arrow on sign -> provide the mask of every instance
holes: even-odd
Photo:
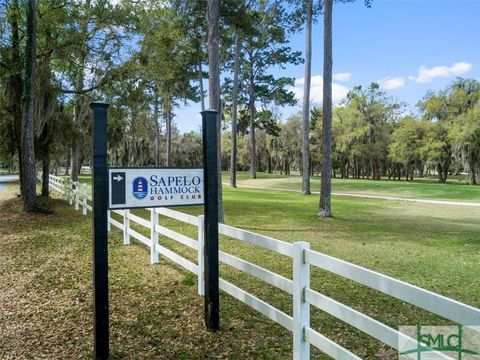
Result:
[[[126,196],[126,185],[125,181],[126,177],[126,173],[124,172],[112,171],[110,177],[111,182],[110,185],[110,192],[111,204],[114,205],[125,204]]]

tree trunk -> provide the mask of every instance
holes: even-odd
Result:
[[[18,156],[18,162],[20,185],[21,194],[23,194],[23,181],[22,148],[21,144],[22,140],[22,102],[23,86],[22,71],[21,67],[17,71],[13,71],[9,79],[10,97],[9,101],[14,120],[14,131]],[[20,52],[19,23],[18,24],[19,12],[18,0],[13,0],[9,12],[10,16],[8,17],[11,29],[11,39],[12,63],[16,66],[21,66],[22,63]]]
[[[255,126],[255,100],[254,81],[253,68],[251,65],[250,69],[249,80],[249,101],[250,123],[250,140],[251,144],[250,152],[251,150],[250,158],[251,156],[250,173],[250,179],[256,179],[257,164],[256,153],[256,149]]]
[[[84,144],[83,135],[81,132],[81,126],[83,121],[82,110],[83,103],[82,102],[82,94],[75,94],[74,117],[74,124],[76,133],[73,138],[72,147],[71,175],[71,181],[78,181],[78,176],[80,175],[82,163],[81,162],[81,153],[82,153]],[[76,84],[76,90],[79,91],[83,89],[84,83],[84,68],[78,69]],[[85,57],[81,61],[85,62]]]
[[[85,142],[81,127],[84,120],[83,108],[85,104],[83,96],[80,92],[84,87],[85,83],[85,72],[88,54],[89,52],[87,45],[82,43],[79,50],[78,57],[78,66],[75,76],[75,89],[78,93],[75,95],[74,102],[74,125],[76,134],[74,136],[72,147],[71,181],[78,181],[78,176],[80,175],[82,163],[82,153]],[[85,23],[80,26],[80,34],[87,37],[89,31],[87,23]],[[87,1],[87,6],[90,6],[90,1]]]
[[[306,10],[306,44],[305,67],[304,92],[303,97],[302,126],[302,133],[303,137],[302,146],[302,193],[305,195],[311,195],[310,186],[310,172],[309,149],[309,127],[310,105],[311,66],[312,48],[312,27],[313,5],[313,0],[305,0]]]
[[[471,166],[470,171],[470,183],[471,185],[475,185],[477,184],[476,180],[476,176],[475,167],[473,166]]]
[[[320,203],[318,217],[329,217],[332,215],[331,208],[331,169],[332,160],[331,156],[332,126],[332,67],[333,63],[332,54],[332,22],[333,0],[324,0],[324,56],[323,79],[323,156],[322,167],[321,186]]]
[[[127,167],[128,166],[129,158],[129,148],[127,140],[124,140],[124,151],[122,159],[122,165],[123,167]]]
[[[171,151],[171,104],[170,100],[167,100],[165,111],[166,134],[166,166],[168,167],[172,166]]]
[[[72,147],[71,171],[71,180],[74,181],[78,181],[78,177],[80,173],[79,165],[80,152],[81,150],[80,139],[78,139],[78,136],[74,136]],[[68,166],[67,168],[67,173],[68,171]]]
[[[45,123],[44,123],[40,139],[40,144],[43,150],[42,157],[42,182],[41,195],[45,197],[49,197],[49,184],[50,162],[50,142],[49,125],[48,121],[50,120],[51,114],[48,114],[46,110],[39,116],[43,116]],[[43,102],[44,110],[47,106],[47,101],[56,101],[52,98],[48,100],[47,92],[45,89]]]
[[[46,157],[43,161],[42,166],[42,190],[41,194],[44,198],[49,196],[49,183],[50,163],[50,157],[48,153],[47,152]]]
[[[448,164],[445,164],[445,166],[441,166],[443,165],[440,163],[437,164],[437,169],[440,183],[446,183],[448,174],[448,170],[449,166]]]
[[[23,177],[22,181],[24,193],[23,194],[23,211],[30,212],[34,209],[36,197],[36,176],[35,163],[34,140],[35,93],[36,69],[36,0],[28,0],[26,10],[26,17],[27,21],[26,28],[25,69],[25,73],[24,90],[22,102],[23,111],[22,128],[22,157]]]
[[[219,45],[220,41],[219,30],[219,0],[208,0],[207,5],[207,19],[208,29],[207,40],[209,69],[209,103],[210,109],[220,111],[220,78],[219,55]],[[218,214],[219,222],[223,224],[224,220],[222,194],[221,150],[221,120],[219,115],[217,121],[218,158]]]
[[[446,183],[448,178],[449,171],[451,163],[451,160],[447,159],[444,164],[444,178],[443,183]]]
[[[201,105],[201,111],[204,111],[205,109],[205,96],[203,84],[203,78],[202,61],[200,60],[198,64],[198,74],[199,80],[198,78],[199,84],[200,95]]]
[[[240,56],[240,36],[238,26],[235,32],[235,49],[234,72],[233,86],[232,99],[232,133],[231,153],[230,174],[230,185],[236,189],[236,178],[237,156],[237,123],[238,83],[239,70]]]
[[[157,94],[155,90],[154,108],[155,128],[155,166],[158,167],[160,163],[160,138],[159,117],[159,99]]]

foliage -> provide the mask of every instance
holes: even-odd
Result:
[[[445,90],[437,93],[429,92],[419,104],[423,117],[429,124],[429,130],[424,150],[427,161],[436,166],[440,181],[445,182],[452,164],[456,160],[457,171],[464,169],[470,171],[472,185],[476,182],[476,177],[479,168],[478,149],[478,110],[480,102],[480,82],[472,79],[466,79],[458,78]]]
[[[352,89],[343,103],[334,109],[332,168],[333,174],[345,178],[364,178],[377,179],[384,177],[397,180],[403,177],[409,181],[418,176],[438,176],[440,182],[446,182],[446,176],[469,172],[471,184],[478,182],[479,171],[478,158],[479,111],[480,105],[477,97],[475,81],[458,79],[441,94],[428,93],[425,101],[418,105],[423,118],[403,114],[404,105],[392,100],[375,83],[365,89],[358,87]],[[302,164],[297,155],[298,150],[299,128],[296,133],[290,131],[292,125],[300,116],[294,116],[286,121],[279,123],[280,133],[257,137],[257,154],[259,169],[282,173],[301,172]],[[310,154],[313,174],[319,172],[322,162],[322,108],[314,108],[311,113],[310,134]],[[238,163],[239,169],[248,169],[249,163],[247,158],[239,156]],[[443,170],[439,171],[439,164],[449,164],[448,170]],[[244,151],[239,141],[239,152]],[[229,166],[224,161],[224,170]],[[451,94],[448,99],[443,93]],[[241,116],[247,116],[241,111]]]

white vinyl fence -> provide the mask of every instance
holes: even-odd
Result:
[[[310,249],[309,243],[301,242],[289,243],[223,224],[219,224],[219,233],[225,236],[270,250],[290,258],[293,263],[293,278],[289,279],[264,268],[222,251],[219,252],[219,261],[276,287],[293,296],[293,316],[289,315],[224,279],[219,280],[220,289],[256,310],[293,333],[293,359],[304,360],[310,358],[310,344],[336,359],[360,359],[360,358],[312,328],[310,322],[310,307],[313,306],[339,319],[398,351],[400,337],[411,348],[417,348],[417,341],[370,317],[310,288],[310,268],[314,266],[366,286],[450,320],[458,324],[476,326],[480,325],[480,309],[459,302],[407,283]],[[164,256],[189,271],[198,276],[198,294],[204,296],[204,265],[203,261],[204,241],[204,216],[194,216],[166,208],[150,209],[150,219],[145,219],[133,214],[128,210],[111,210],[124,218],[122,222],[113,219],[109,210],[109,231],[112,225],[123,231],[123,244],[130,244],[132,237],[150,248],[152,264],[159,262],[159,255]],[[84,216],[91,208],[91,198],[86,184],[82,184],[51,175],[50,186],[78,209],[82,208]],[[159,241],[160,234],[197,251],[198,257],[197,263],[192,262],[163,246]],[[198,227],[198,234],[196,240],[160,225],[159,216],[170,218]],[[150,237],[144,236],[130,227],[131,221],[150,230]],[[437,353],[437,358],[452,359],[444,354]],[[416,359],[418,354],[411,354],[411,359]]]

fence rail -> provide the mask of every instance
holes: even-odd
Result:
[[[450,320],[463,325],[480,326],[480,309],[471,306],[379,273],[310,249],[308,243],[302,242],[289,243],[224,224],[219,224],[219,233],[225,236],[273,251],[291,258],[293,267],[293,278],[289,279],[262,267],[222,251],[219,252],[219,261],[275,287],[292,296],[293,317],[220,277],[219,284],[221,290],[256,310],[293,333],[293,359],[304,360],[310,358],[310,344],[331,357],[337,359],[361,359],[359,357],[312,328],[310,321],[310,307],[313,306],[362,331],[366,334],[399,351],[399,339],[416,349],[417,341],[377,320],[310,288],[310,267],[314,266],[366,286]],[[203,216],[195,216],[165,208],[150,209],[150,220],[133,214],[128,210],[108,210],[109,231],[112,225],[122,231],[125,245],[131,244],[130,237],[134,238],[150,248],[152,265],[159,262],[159,256],[163,256],[198,276],[198,293],[203,297],[205,284],[203,255],[205,242],[203,229],[205,225]],[[84,215],[92,209],[92,200],[87,185],[50,175],[50,188],[57,192],[77,210],[81,207]],[[160,235],[167,237],[197,252],[197,264],[191,261],[160,244]],[[163,226],[161,217],[167,217],[197,227],[197,240]],[[131,221],[150,230],[150,238],[132,229]],[[447,354],[435,352],[436,358],[451,359]],[[112,217],[112,213],[123,217],[123,223]],[[411,359],[416,359],[418,354],[411,354]]]

